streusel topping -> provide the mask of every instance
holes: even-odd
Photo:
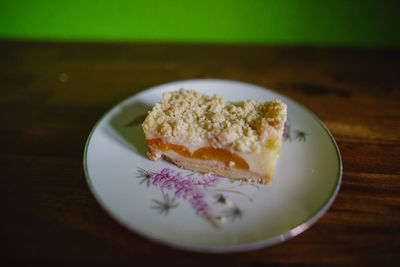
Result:
[[[270,144],[271,141],[276,141],[282,134],[283,126],[286,120],[286,104],[278,100],[274,100],[270,102],[261,103],[255,100],[248,100],[244,102],[229,102],[222,98],[215,96],[207,96],[192,90],[187,90],[181,89],[178,91],[164,93],[161,101],[155,105],[145,120],[142,126],[146,134],[150,133],[153,137],[157,135],[166,139],[179,140],[187,142],[191,144],[201,143],[205,139],[214,147],[221,147],[228,148],[242,152],[259,151],[261,147]]]

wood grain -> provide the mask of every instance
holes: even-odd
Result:
[[[90,265],[130,264],[163,265],[168,263],[183,266],[195,265],[258,266],[266,264],[289,265],[397,265],[400,257],[400,50],[392,50],[348,48],[204,45],[152,44],[101,44],[10,42],[2,41],[0,45],[0,97],[1,139],[0,162],[3,215],[0,221],[2,262],[17,264]],[[342,188],[333,206],[313,227],[295,238],[275,246],[250,252],[225,255],[210,255],[186,252],[159,245],[130,232],[111,219],[94,200],[86,184],[82,163],[84,145],[91,128],[107,110],[128,96],[152,86],[166,82],[193,78],[218,78],[244,81],[267,87],[293,98],[316,114],[332,132],[340,148],[344,168]]]

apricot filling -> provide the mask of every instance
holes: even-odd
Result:
[[[245,160],[241,157],[227,150],[218,148],[209,147],[205,147],[197,149],[193,153],[184,146],[163,142],[159,137],[154,139],[150,139],[146,140],[149,146],[153,146],[152,147],[162,151],[166,151],[171,150],[185,157],[203,160],[217,160],[226,164],[230,166],[234,163],[232,167],[239,169],[248,170],[249,166]]]

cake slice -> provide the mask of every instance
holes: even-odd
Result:
[[[142,124],[149,150],[147,154],[150,159],[156,161],[163,158],[185,169],[236,179],[264,184],[268,184],[272,179],[276,163],[281,151],[283,130],[286,119],[287,106],[279,100],[262,103],[255,100],[248,100],[244,102],[230,102],[216,96],[207,96],[194,91],[181,89],[177,91],[164,93],[160,102],[155,105]]]

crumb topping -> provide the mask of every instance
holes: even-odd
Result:
[[[278,100],[262,103],[255,100],[249,100],[242,102],[229,102],[222,98],[215,96],[207,96],[192,90],[187,90],[181,89],[178,91],[164,93],[161,101],[155,105],[142,124],[146,137],[151,136],[160,136],[167,140],[183,140],[192,144],[200,143],[206,139],[213,147],[221,147],[228,148],[242,152],[259,151],[262,146],[268,145],[270,140],[276,140],[282,137],[283,127],[286,120],[286,104]]]

